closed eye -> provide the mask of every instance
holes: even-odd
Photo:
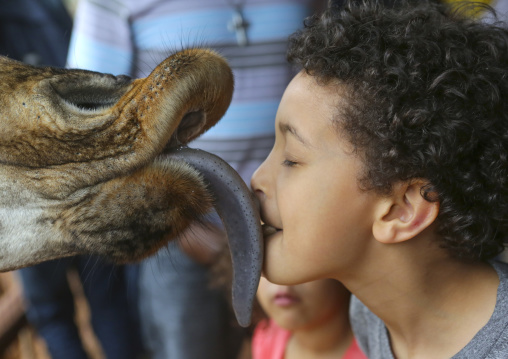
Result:
[[[288,167],[292,167],[298,164],[299,163],[286,159],[282,162],[282,165]]]

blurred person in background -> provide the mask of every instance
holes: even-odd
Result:
[[[252,341],[252,349],[253,359],[286,359],[309,358],[317,359],[321,358],[366,359],[354,338],[349,319],[349,312],[350,292],[339,282],[333,279],[323,279],[297,285],[287,286],[274,284],[262,277],[258,288],[257,297],[258,302],[267,317],[259,322],[256,326]]]

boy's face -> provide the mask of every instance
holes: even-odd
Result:
[[[317,84],[312,76],[300,72],[289,85],[280,103],[276,118],[276,140],[270,155],[254,174],[251,184],[261,203],[261,215],[264,223],[276,228],[277,232],[265,237],[265,254],[264,275],[273,283],[290,285],[328,277],[341,279],[341,273],[352,270],[365,253],[367,241],[372,237],[373,202],[378,198],[373,192],[362,192],[358,186],[357,179],[362,168],[362,162],[351,153],[350,144],[342,138],[332,121],[341,97],[337,87],[324,87]]]

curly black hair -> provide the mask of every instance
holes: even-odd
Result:
[[[435,2],[421,1],[412,5],[407,2],[393,8],[384,7],[374,1],[364,1],[360,4],[350,3],[342,8],[332,8],[319,15],[306,19],[304,28],[291,36],[287,59],[317,79],[318,83],[340,87],[340,97],[347,93],[347,108],[342,108],[336,120],[365,163],[365,170],[359,181],[363,188],[389,194],[394,183],[424,178],[429,184],[420,190],[426,200],[440,202],[437,224],[442,244],[453,255],[461,258],[487,260],[502,252],[508,233],[508,31],[504,24],[476,21]]]

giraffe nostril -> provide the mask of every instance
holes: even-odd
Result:
[[[81,110],[89,111],[93,111],[91,112],[102,110],[102,109],[111,107],[115,103],[106,103],[94,102],[80,99],[80,100],[74,102],[73,104]]]
[[[122,76],[104,75],[92,73],[83,78],[73,78],[67,81],[60,77],[56,77],[49,82],[52,89],[55,93],[69,109],[85,114],[99,112],[103,110],[108,109],[115,105],[120,99],[130,88],[132,81],[128,76]]]

